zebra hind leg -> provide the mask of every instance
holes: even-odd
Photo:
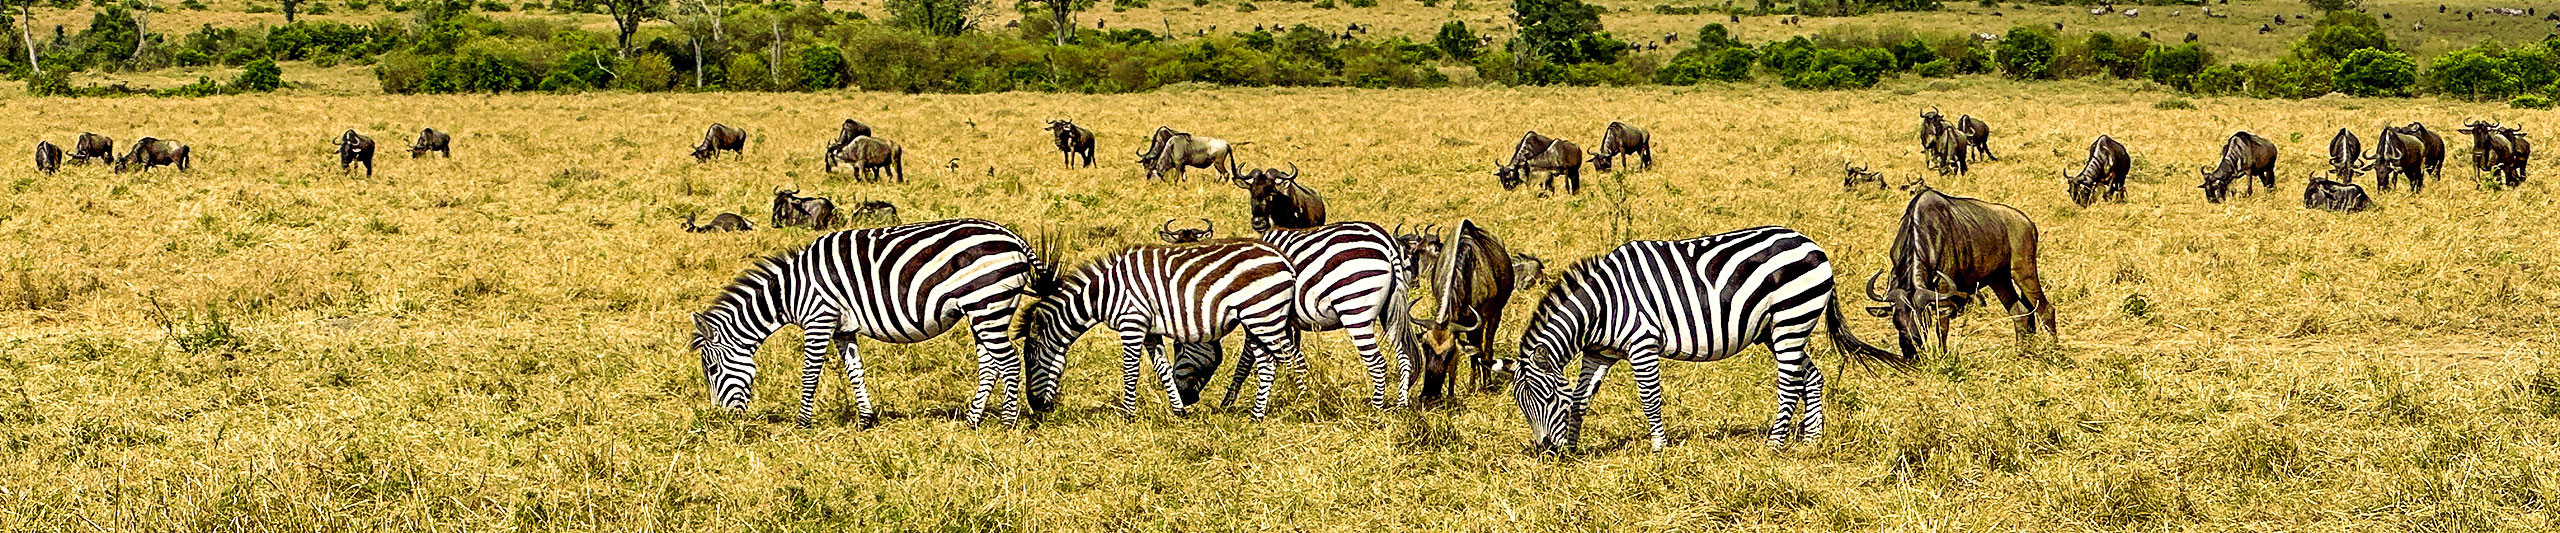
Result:
[[[1379,346],[1382,331],[1375,316],[1365,322],[1355,326],[1346,324],[1346,329],[1369,374],[1371,389],[1369,403],[1374,409],[1387,410],[1386,396],[1389,385],[1387,381],[1388,364]],[[1403,375],[1409,375],[1410,369],[1408,364]],[[1408,394],[1406,403],[1410,404]]]
[[[1021,356],[1015,351],[1005,330],[1011,316],[1010,309],[998,313],[980,312],[971,316],[969,326],[978,348],[977,373],[978,379],[977,388],[971,399],[965,419],[968,427],[975,428],[981,423],[991,388],[1003,387],[997,392],[1008,406],[1012,405],[1012,387],[1008,369],[1019,369]],[[1019,413],[1009,412],[1005,415],[1007,425],[1015,424]]]
[[[868,428],[876,425],[878,416],[874,409],[871,396],[868,392],[864,369],[855,344],[850,338],[838,344],[840,354],[844,361],[847,378],[853,390],[857,404],[857,427]]]

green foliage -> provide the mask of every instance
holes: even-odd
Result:
[[[1721,23],[1711,23],[1703,26],[1697,31],[1694,40],[1693,46],[1705,48],[1724,48],[1745,47],[1746,45],[1732,36],[1726,26]]]
[[[2026,26],[2017,26],[2010,30],[1995,48],[1995,57],[2002,73],[2012,79],[2047,79],[2052,77],[2054,64],[2058,50],[2055,39],[2051,34],[2039,28]]]
[[[1703,45],[1683,51],[1654,73],[1657,83],[1673,85],[1692,85],[1712,80],[1729,82],[1744,81],[1750,79],[1750,68],[1757,59],[1753,51],[1747,47],[1711,48]]]
[[[1310,6],[1317,9],[1334,9],[1336,6],[1333,0],[1317,0]]]
[[[2359,4],[2358,0],[2303,0],[2306,5],[2312,9],[2325,12],[2348,11],[2356,9]]]
[[[2080,59],[2086,62],[2087,74],[2100,74],[2121,79],[2141,78],[2145,73],[2145,58],[2154,47],[2149,40],[2135,39],[2119,39],[2106,32],[2095,32],[2080,44],[2075,53]]]
[[[2343,60],[2358,49],[2395,50],[2376,19],[2369,15],[2352,11],[2329,11],[2315,24],[2314,29],[2294,46],[2294,55],[2303,59]]]
[[[2406,96],[2417,83],[2416,63],[2405,54],[2368,48],[2355,51],[2345,60],[2339,63],[2339,69],[2335,77],[2338,88],[2347,94],[2366,97],[2387,96]]]
[[[1954,76],[1956,72],[1955,63],[1951,60],[1943,58],[1913,66],[1913,73],[1926,78],[1946,78]]]
[[[1911,69],[1919,65],[1940,60],[1936,52],[1925,42],[1918,37],[1914,36],[1899,42],[1894,43],[1885,48],[1894,56],[1898,69]]]
[[[2235,63],[2216,66],[2204,70],[2196,75],[2192,89],[2197,94],[2216,95],[2241,94],[2245,89],[2250,76],[2250,70],[2247,66]]]
[[[1882,48],[1861,48],[1857,49],[1821,49],[1814,53],[1810,61],[1798,71],[1785,75],[1781,81],[1787,87],[1800,89],[1842,89],[1870,87],[1879,82],[1883,74],[1895,71],[1895,58]]]
[[[2509,102],[2510,106],[2517,109],[2550,110],[2554,108],[2554,104],[2551,98],[2538,94],[2525,94],[2516,97]]]
[[[1435,36],[1434,43],[1438,50],[1450,59],[1463,62],[1473,60],[1478,53],[1479,39],[1467,26],[1463,21],[1452,20],[1443,24]]]
[[[974,28],[974,19],[987,7],[987,0],[886,0],[886,8],[890,15],[889,23],[893,26],[939,36],[955,36]]]
[[[833,45],[819,44],[802,49],[799,55],[801,75],[800,86],[811,90],[837,89],[845,86],[846,61],[843,52]]]
[[[644,53],[633,56],[619,71],[620,75],[613,78],[616,88],[635,91],[662,91],[671,88],[676,72],[670,59],[664,55],[652,53]]]
[[[1578,0],[1513,0],[1513,20],[1519,31],[1517,39],[1530,58],[1560,65],[1615,62],[1628,47],[1626,43],[1616,40],[1604,31],[1599,17],[1601,9]]]
[[[263,58],[248,64],[243,71],[231,84],[231,88],[240,92],[270,92],[282,87],[281,71],[273,60]]]
[[[2334,76],[2338,69],[2336,61],[2287,59],[2251,67],[2245,93],[2257,98],[2282,98],[2303,99],[2323,96],[2335,90]]]
[[[2512,74],[2513,67],[2492,48],[2479,47],[2452,51],[2439,56],[2431,62],[2428,72],[2432,86],[2440,94],[2478,100],[2502,98],[2518,93],[2523,89]]]
[[[2199,43],[2186,43],[2175,47],[2154,47],[2143,58],[2145,75],[2152,81],[2184,91],[2197,92],[2196,83],[2198,77],[2213,65],[2213,55]]]

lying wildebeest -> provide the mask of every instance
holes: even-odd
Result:
[[[1204,228],[1187,228],[1179,230],[1171,229],[1171,225],[1176,219],[1169,219],[1162,224],[1157,233],[1158,237],[1167,244],[1184,244],[1204,241],[1214,238],[1214,223],[1203,217]]]
[[[2229,196],[2228,186],[2235,180],[2246,181],[2246,177],[2257,176],[2270,190],[2274,188],[2275,162],[2278,154],[2276,145],[2264,138],[2242,130],[2230,136],[2219,156],[2218,167],[2200,167],[2199,171],[2205,182],[2199,187],[2205,189],[2208,202],[2219,203]],[[2250,184],[2247,194],[2254,194],[2255,184]]]
[[[1923,186],[1906,208],[1893,241],[1889,268],[1870,277],[1867,293],[1871,300],[1885,304],[1868,308],[1871,315],[1891,318],[1900,335],[1902,355],[1917,356],[1927,335],[1934,332],[1939,350],[1944,350],[1951,320],[1984,288],[1993,291],[2015,323],[2022,344],[2035,334],[2039,326],[2058,337],[2054,310],[2043,292],[2037,266],[2038,231],[2033,221],[2015,208],[1976,199],[1953,197]],[[1879,279],[1886,281],[1881,291],[1876,287]]]
[[[2419,122],[2413,122],[2399,129],[2399,131],[2417,137],[2425,151],[2420,158],[2428,180],[2433,180],[2441,178],[2442,163],[2446,155],[2446,150],[2443,138]]]
[[[2351,182],[2357,171],[2365,158],[2360,139],[2345,128],[2341,128],[2329,143],[2330,163],[2334,175],[2347,182]]]
[[[48,141],[39,141],[34,150],[34,158],[37,169],[41,172],[52,174],[57,172],[63,158],[63,150]]]
[[[1404,347],[1421,370],[1421,396],[1425,401],[1438,400],[1447,392],[1462,390],[1453,372],[1461,354],[1465,354],[1476,390],[1490,388],[1493,341],[1503,315],[1503,308],[1516,288],[1517,279],[1510,254],[1500,240],[1470,221],[1461,221],[1445,241],[1450,247],[1438,256],[1433,289],[1436,312],[1431,318],[1408,316],[1415,345]]]
[[[852,220],[882,218],[892,225],[899,223],[900,219],[897,207],[890,202],[878,200],[872,200],[856,204],[845,219]]]
[[[2469,121],[2459,131],[2470,135],[2474,138],[2473,157],[2475,170],[2488,172],[2509,187],[2519,186],[2525,180],[2524,170],[2529,154],[2529,146],[2521,132],[2489,122]]]
[[[153,167],[164,166],[174,166],[179,170],[184,171],[191,168],[191,151],[189,147],[177,141],[144,137],[131,145],[127,154],[116,159],[115,171],[120,173],[137,166],[145,171]]]
[[[1048,127],[1044,129],[1053,133],[1053,141],[1057,149],[1061,151],[1069,168],[1075,166],[1078,155],[1082,157],[1083,166],[1091,168],[1095,154],[1095,142],[1092,132],[1066,120],[1050,120]]]
[[[1584,160],[1580,146],[1568,141],[1546,137],[1534,131],[1528,131],[1516,146],[1514,153],[1508,164],[1499,164],[1495,175],[1506,190],[1514,189],[1527,182],[1529,172],[1543,173],[1546,178],[1543,182],[1544,192],[1555,192],[1557,178],[1562,177],[1565,182],[1565,193],[1577,195],[1581,184],[1579,173]]]
[[[1873,182],[1879,190],[1887,189],[1887,182],[1882,174],[1871,171],[1864,167],[1852,165],[1844,161],[1845,176],[1842,183],[1843,189],[1853,189],[1862,183]]]
[[[436,152],[447,158],[451,158],[451,138],[449,134],[425,127],[409,149],[413,159],[418,158],[429,152]]]
[[[2123,145],[2109,136],[2102,135],[2090,146],[2090,154],[2081,171],[2077,175],[2065,174],[2064,179],[2068,183],[2070,194],[2075,204],[2085,208],[2101,198],[2120,203],[2125,202],[2125,183],[2130,167],[2129,155]]]
[[[897,182],[904,183],[903,160],[903,148],[896,143],[876,137],[861,136],[836,149],[826,161],[826,171],[833,172],[838,162],[850,163],[854,174],[874,180],[882,179],[884,172],[893,175]]]
[[[94,160],[104,163],[114,159],[114,143],[111,138],[93,133],[84,132],[77,140],[70,156],[76,164],[86,164]]]
[[[748,221],[741,216],[733,213],[721,213],[714,218],[709,225],[695,225],[696,215],[688,215],[683,222],[683,229],[688,232],[696,233],[719,232],[752,231],[753,227]]]
[[[707,128],[700,143],[693,147],[691,155],[699,161],[707,161],[714,157],[721,151],[731,151],[743,157],[743,149],[748,136],[744,130],[716,122]]]
[[[342,171],[351,172],[354,165],[359,163],[366,167],[366,177],[373,176],[373,165],[372,158],[376,151],[376,144],[371,138],[360,134],[349,128],[338,138],[335,144],[341,163]]]
[[[1525,254],[1513,254],[1512,263],[1515,274],[1514,288],[1526,288],[1536,286],[1546,281],[1544,274],[1545,269],[1543,260],[1537,257]]]
[[[839,135],[828,143],[824,156],[832,156],[856,138],[873,135],[873,130],[870,126],[848,118],[840,126]]]
[[[1922,114],[1922,141],[1925,149],[1935,142],[1943,131],[1951,129],[1957,132],[1962,142],[1950,149],[1962,152],[1979,151],[1988,159],[1995,161],[1999,159],[1988,148],[1990,129],[1986,122],[1966,114],[1951,123],[1946,118],[1934,107]]]
[[[2372,204],[2370,199],[2359,185],[2331,180],[2315,174],[2311,178],[2305,190],[2303,201],[2306,208],[2345,212],[2359,212],[2370,208]]]
[[[2388,191],[2393,189],[2398,178],[2404,176],[2410,181],[2410,191],[2414,194],[2422,192],[2425,177],[2423,164],[2424,146],[2418,137],[2400,131],[2386,125],[2377,135],[2369,167],[2375,174],[2375,180],[2380,190]]]
[[[1233,182],[1248,192],[1252,227],[1257,233],[1273,229],[1301,229],[1317,227],[1326,224],[1325,203],[1320,194],[1298,182],[1299,171],[1292,162],[1289,171],[1284,173],[1276,169],[1257,170]]]
[[[1160,127],[1154,135],[1149,149],[1140,153],[1140,162],[1148,169],[1148,179],[1166,178],[1170,173],[1170,179],[1182,179],[1189,168],[1207,168],[1218,172],[1222,178],[1235,179],[1241,176],[1233,158],[1232,148],[1248,143],[1230,143],[1224,140],[1188,134]]]
[[[1610,172],[1617,161],[1632,156],[1637,157],[1640,168],[1650,170],[1653,158],[1650,147],[1650,135],[1645,130],[1619,122],[1612,121],[1606,128],[1604,134],[1592,155],[1590,161],[1595,171]]]
[[[806,197],[798,196],[796,190],[776,190],[772,206],[771,227],[776,228],[803,226],[819,230],[829,229],[837,225],[838,219],[834,203],[829,198],[814,196]]]

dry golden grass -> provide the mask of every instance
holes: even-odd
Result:
[[[608,529],[1463,529],[1467,530],[1856,529],[2539,530],[2553,528],[2560,407],[2560,282],[2549,184],[2495,192],[2474,186],[2462,150],[2424,197],[2383,193],[2379,212],[2342,215],[2301,209],[2298,188],[2327,132],[2413,119],[2444,127],[2475,116],[2550,125],[2558,115],[2428,100],[2196,100],[2196,110],[2154,110],[2159,95],[2103,85],[1901,81],[1860,93],[1730,89],[1174,90],[1127,96],[804,94],[362,97],[299,94],[195,99],[0,99],[5,146],[68,142],[81,130],[192,143],[197,169],[116,175],[92,165],[45,177],[13,164],[0,205],[0,443],[0,530]],[[1313,337],[1314,395],[1286,395],[1275,419],[1257,425],[1230,408],[1176,420],[1152,403],[1135,422],[1114,415],[1116,349],[1090,338],[1073,353],[1062,410],[1034,429],[964,428],[950,416],[970,392],[966,344],[952,337],[909,346],[862,343],[885,424],[855,431],[840,373],[829,370],[816,427],[792,428],[793,341],[768,346],[753,412],[737,417],[708,408],[686,320],[753,258],[807,242],[808,230],[696,235],[675,228],[683,213],[737,211],[760,223],[773,187],[898,203],[909,220],[982,216],[1046,236],[1073,262],[1142,239],[1164,218],[1210,216],[1222,230],[1245,227],[1241,192],[1209,178],[1149,184],[1127,160],[1142,132],[1161,124],[1241,141],[1246,164],[1297,163],[1342,219],[1401,223],[1477,219],[1524,251],[1561,263],[1633,238],[1680,238],[1770,223],[1795,227],[1827,246],[1848,277],[1877,270],[1903,194],[1838,189],[1844,157],[1904,179],[1919,172],[1915,112],[1930,105],[1989,119],[2002,160],[1937,186],[2017,206],[2043,225],[2045,274],[2064,329],[2058,348],[2022,355],[1997,316],[1976,310],[1956,335],[1962,355],[1905,375],[1833,367],[1832,431],[1818,444],[1771,452],[1757,435],[1772,404],[1767,356],[1668,367],[1670,449],[1648,453],[1627,380],[1612,380],[1593,409],[1586,456],[1560,460],[1516,454],[1527,432],[1507,395],[1468,396],[1461,408],[1380,414],[1360,405],[1362,373],[1340,333]],[[1662,146],[1657,170],[1596,178],[1582,196],[1542,198],[1495,187],[1489,165],[1527,128],[1587,143],[1613,118],[1651,127]],[[2191,169],[2241,127],[2281,142],[2283,188],[2221,205],[2204,204]],[[910,150],[909,184],[862,183],[820,173],[817,150],[843,117],[861,118]],[[2055,177],[2101,132],[2125,141],[2137,160],[2129,203],[2073,208]],[[348,178],[332,166],[331,135],[353,127],[399,147],[421,126],[454,132],[456,158],[415,160],[387,152],[375,179]],[[1049,117],[1070,117],[1102,133],[1100,167],[1063,170],[1038,128]],[[714,120],[752,131],[745,158],[695,165],[683,151]],[[1883,322],[1850,313],[1868,341],[1890,339]]]

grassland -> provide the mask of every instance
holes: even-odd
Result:
[[[455,529],[1322,530],[2550,530],[2560,465],[2560,286],[2550,184],[2491,191],[2475,186],[2460,150],[2425,196],[2382,193],[2380,211],[2343,215],[2301,209],[2297,189],[2327,132],[2415,119],[2446,126],[2468,117],[2552,125],[2560,115],[2428,100],[2194,100],[2192,111],[2154,108],[2166,96],[2109,85],[1899,81],[1875,91],[1811,93],[1747,86],[1722,89],[1171,90],[1129,96],[802,94],[360,97],[300,94],[192,99],[0,99],[0,146],[64,143],[83,130],[192,143],[196,170],[113,175],[94,165],[47,177],[10,165],[0,216],[0,530],[230,530]],[[1914,113],[1931,105],[1988,119],[2001,160],[1937,187],[2016,205],[2043,224],[2045,273],[2064,331],[2057,348],[2021,354],[1989,312],[1963,319],[1955,357],[1907,374],[1834,368],[1833,430],[1817,444],[1773,452],[1755,434],[1772,404],[1767,356],[1668,367],[1670,449],[1650,453],[1623,377],[1601,393],[1580,458],[1520,456],[1526,429],[1506,395],[1477,395],[1452,408],[1380,414],[1361,405],[1361,370],[1340,334],[1315,336],[1316,383],[1263,424],[1226,408],[1175,420],[1153,404],[1134,422],[1115,415],[1112,348],[1090,338],[1073,353],[1062,410],[1035,427],[966,429],[951,416],[968,394],[966,345],[950,337],[909,346],[863,344],[884,425],[856,431],[841,378],[828,377],[816,427],[792,427],[792,342],[769,345],[753,411],[735,416],[708,408],[685,320],[752,259],[806,242],[809,230],[687,235],[675,223],[688,212],[738,211],[760,222],[773,187],[900,204],[908,220],[982,216],[1046,237],[1072,262],[1141,240],[1164,218],[1208,216],[1222,229],[1245,227],[1241,192],[1211,179],[1149,184],[1124,155],[1156,124],[1244,141],[1247,164],[1297,163],[1341,218],[1402,224],[1477,219],[1523,251],[1560,261],[1594,255],[1625,239],[1686,237],[1763,224],[1789,225],[1824,243],[1849,277],[1877,270],[1903,194],[1839,188],[1844,159],[1905,179],[1920,172]],[[1543,198],[1494,186],[1489,164],[1525,129],[1587,142],[1612,118],[1650,126],[1663,146],[1658,170],[1595,178],[1582,196]],[[2279,140],[2283,188],[2218,206],[2203,202],[2192,172],[2234,128]],[[860,118],[909,148],[909,184],[861,183],[819,172],[818,149],[843,117]],[[2056,177],[2100,133],[2126,141],[2136,161],[2129,203],[2072,208]],[[371,180],[339,173],[327,141],[349,127],[401,146],[420,126],[455,132],[456,158],[412,160],[389,152]],[[1070,117],[1101,132],[1101,167],[1062,169],[1037,127],[1049,117]],[[682,152],[714,120],[752,131],[746,157],[696,165]],[[1869,341],[1890,335],[1882,321],[1850,313]]]

